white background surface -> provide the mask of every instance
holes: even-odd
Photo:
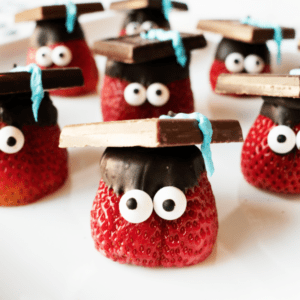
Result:
[[[99,160],[104,149],[69,149],[70,178],[65,186],[56,193],[34,204],[22,207],[0,208],[0,300],[46,300],[151,299],[299,299],[300,239],[300,196],[280,196],[263,192],[253,188],[245,182],[240,171],[240,158],[241,144],[212,145],[213,156],[216,172],[210,180],[215,195],[219,217],[219,231],[218,240],[213,254],[203,263],[192,267],[180,269],[151,269],[119,264],[107,259],[95,250],[90,233],[89,216],[100,178],[99,169]],[[196,110],[213,119],[238,119],[241,123],[245,136],[259,112],[262,102],[259,98],[244,99],[216,96],[210,90],[208,76],[218,37],[208,35],[209,45],[205,50],[194,51],[191,67],[191,78],[196,104]],[[211,1],[204,5],[202,1],[189,1],[192,8],[191,17],[173,14],[172,21],[177,20],[176,27],[189,28],[196,15],[214,17],[213,9],[218,12],[219,17],[234,15],[238,17],[253,13],[252,17],[273,16],[275,20],[284,19],[285,25],[297,26],[300,5],[299,1]],[[61,127],[70,124],[101,121],[99,95],[68,99],[53,98],[59,113],[59,123]],[[16,61],[19,65],[24,61],[23,48],[28,44],[24,41],[12,50],[11,46],[0,48],[1,61],[0,70],[7,72]],[[284,44],[283,66],[273,68],[278,73],[287,73],[289,69],[300,66],[300,54],[296,50],[296,40]],[[109,31],[113,35],[117,33],[117,19],[113,17]],[[100,36],[108,35],[107,28],[105,24],[97,28]],[[97,57],[102,74],[105,60]],[[95,36],[88,32],[90,42]],[[294,3],[293,9],[289,9],[289,3]],[[270,47],[274,52],[274,45],[270,41]]]

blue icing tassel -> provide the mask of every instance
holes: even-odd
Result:
[[[44,97],[44,92],[42,82],[42,71],[37,65],[33,63],[25,67],[17,67],[11,70],[11,72],[26,72],[31,73],[30,84],[30,86],[32,94],[31,99],[33,103],[32,105],[32,109],[35,121],[37,122],[38,120],[38,111],[41,103]]]
[[[77,10],[77,6],[71,1],[69,1],[66,5],[66,28],[68,33],[72,33],[74,29],[76,20]]]
[[[158,118],[163,119],[173,119],[171,118],[180,119],[197,119],[199,128],[203,135],[203,143],[201,146],[201,151],[204,159],[205,165],[207,172],[210,177],[213,175],[214,171],[214,165],[212,159],[212,155],[210,147],[213,132],[211,124],[208,118],[200,113],[194,112],[195,113],[187,114],[181,113],[177,114],[173,117],[165,115],[163,115]]]
[[[177,60],[178,63],[183,67],[185,67],[187,62],[187,58],[185,49],[179,32],[170,30],[171,31],[166,31],[162,29],[152,29],[147,32],[143,32],[139,35],[144,39],[151,40],[167,41],[171,40],[172,41],[172,45],[174,49]]]
[[[281,62],[281,45],[283,37],[281,28],[279,25],[275,24],[268,23],[263,21],[255,20],[249,17],[247,17],[239,21],[243,24],[254,26],[264,29],[273,29],[274,31],[274,39],[277,45],[277,64],[280,64]]]
[[[166,20],[169,21],[169,16],[173,6],[172,5],[172,4],[170,0],[162,0],[162,7],[164,15]]]

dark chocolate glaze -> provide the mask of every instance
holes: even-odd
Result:
[[[106,68],[106,75],[111,77],[118,78],[132,82],[138,82],[146,86],[156,82],[167,84],[179,80],[185,79],[189,77],[189,70],[190,56],[188,56],[188,61],[185,67],[181,67],[174,56],[148,62],[136,64],[127,64],[110,60],[107,61]]]
[[[292,128],[300,123],[300,99],[296,99],[279,97],[268,97],[264,96],[263,98],[264,102],[260,114],[269,118],[276,124],[280,125],[284,125],[288,126]]]
[[[237,52],[241,54],[245,57],[251,54],[253,54],[257,55],[263,59],[265,63],[266,64],[270,64],[270,53],[266,44],[265,43],[261,44],[251,44],[233,40],[225,38],[223,38],[221,42],[219,44],[217,49],[215,58],[221,61],[225,61],[226,57],[230,54],[236,52]]]
[[[65,24],[66,20],[64,17],[63,19],[43,20],[37,22],[36,27],[31,38],[31,46],[37,48],[53,44],[60,42],[63,42],[71,40],[84,39],[84,34],[77,19],[72,33],[68,33]]]
[[[151,148],[134,147],[124,148],[107,148],[102,157],[100,163],[100,167],[102,178],[108,187],[113,189],[116,194],[120,194],[133,189],[137,189],[145,191],[149,196],[153,198],[156,192],[163,187],[168,186],[176,187],[184,192],[188,189],[198,185],[198,180],[202,172],[205,171],[205,166],[201,151],[195,146],[185,146],[183,147]]]
[[[158,27],[161,28],[170,29],[170,24],[165,18],[163,12],[159,9],[149,8],[145,8],[143,9],[133,10],[129,12],[123,24],[123,28],[126,28],[127,25],[132,22],[136,22],[140,24],[144,23],[146,21],[151,21],[155,22]]]
[[[57,111],[52,102],[47,91],[45,95],[41,103],[38,113],[38,122],[36,122],[33,115],[32,108],[31,93],[24,93],[5,95],[0,95],[0,122],[3,122],[9,125],[12,125],[21,129],[25,125],[35,125],[44,126],[55,125],[57,122]]]

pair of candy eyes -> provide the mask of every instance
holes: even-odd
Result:
[[[175,220],[182,216],[186,210],[187,204],[187,200],[184,194],[180,189],[171,186],[167,186],[159,190],[155,195],[152,202],[151,197],[145,192],[137,189],[126,192],[121,198],[119,203],[119,207],[120,213],[125,220],[131,223],[141,223],[147,220],[151,216],[153,209],[160,218],[167,220]]]
[[[53,49],[53,50],[47,46],[43,46],[37,50],[35,58],[36,62],[39,66],[46,67],[50,67],[53,63],[58,66],[62,67],[66,66],[70,63],[72,59],[72,55],[71,51],[68,47],[64,46],[58,46]]]
[[[252,54],[248,55],[245,59],[241,53],[235,52],[228,55],[225,60],[225,65],[228,71],[232,72],[233,73],[239,73],[243,71],[245,69],[247,73],[254,74],[258,74],[262,72],[265,66],[264,60],[260,57],[258,55]]]
[[[272,151],[279,154],[286,154],[293,150],[296,145],[299,150],[300,148],[300,132],[296,135],[292,129],[290,127],[282,125],[280,125],[271,129],[271,130],[268,135],[268,144]]]
[[[127,103],[132,106],[139,106],[143,104],[146,100],[147,99],[154,106],[160,107],[161,106],[165,105],[168,101],[170,97],[170,92],[168,88],[164,84],[160,83],[154,83],[150,85],[147,89],[142,85],[139,83],[131,83],[125,88],[124,93],[124,98]]]
[[[141,24],[137,22],[130,22],[126,27],[126,34],[129,35],[133,35],[141,33],[143,31],[150,31],[148,30],[159,28],[157,24],[155,22],[149,21],[145,21],[145,22]]]

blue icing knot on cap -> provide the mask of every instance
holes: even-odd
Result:
[[[214,169],[214,165],[212,159],[212,155],[210,145],[212,138],[213,131],[212,128],[211,123],[207,117],[199,113],[195,112],[194,113],[188,114],[181,113],[177,114],[173,117],[165,115],[160,116],[159,118],[162,119],[173,119],[171,118],[180,119],[197,119],[199,128],[203,135],[203,143],[201,146],[201,151],[204,159],[205,165],[207,172],[210,177],[212,176],[215,170]]]
[[[169,21],[169,16],[173,6],[172,5],[172,4],[170,0],[162,0],[162,7],[164,15],[166,20]]]
[[[66,23],[65,25],[68,33],[72,33],[74,29],[76,20],[77,10],[77,6],[71,1],[69,1],[66,5]]]
[[[17,67],[11,70],[11,72],[26,72],[31,73],[30,84],[30,86],[32,94],[31,99],[33,103],[32,105],[32,109],[35,121],[37,122],[38,120],[38,111],[41,103],[44,97],[44,92],[42,82],[42,71],[37,65],[33,63],[25,67]]]
[[[277,64],[280,64],[281,62],[281,45],[283,37],[282,32],[282,30],[280,26],[276,24],[273,24],[266,22],[252,19],[251,17],[247,17],[239,21],[243,24],[254,26],[264,29],[273,29],[274,31],[274,39],[277,45]]]
[[[177,61],[182,67],[185,67],[187,62],[187,58],[185,49],[179,32],[170,30],[171,31],[166,31],[162,29],[152,29],[147,32],[143,32],[139,35],[144,39],[151,40],[167,41],[171,40],[172,41],[172,45],[176,55]]]

